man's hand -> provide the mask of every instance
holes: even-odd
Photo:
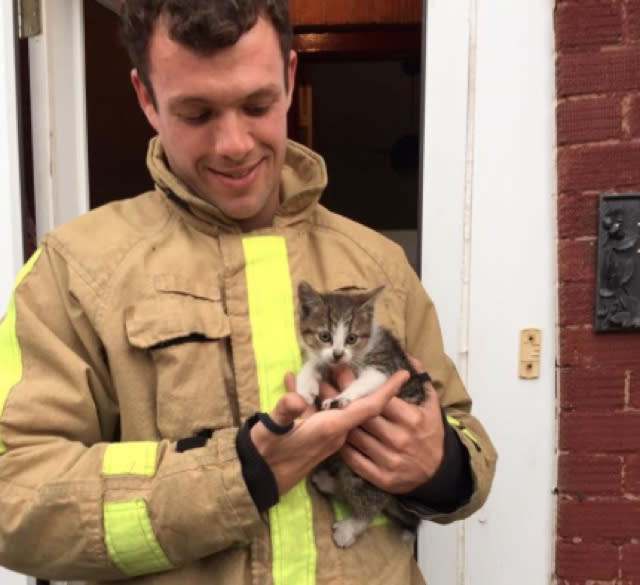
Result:
[[[437,472],[443,457],[445,433],[438,396],[429,383],[426,402],[418,406],[406,402],[399,398],[393,397],[385,405],[380,416],[367,420],[350,432],[346,443],[340,452],[343,458],[352,470],[383,490],[396,494],[405,494],[424,484]],[[343,371],[338,374],[338,386],[345,387],[353,377],[352,373]],[[416,362],[416,369],[422,372],[422,367]]]
[[[408,372],[402,370],[389,378],[377,391],[366,397],[358,400],[343,409],[330,410],[317,412],[308,406],[302,397],[295,393],[295,377],[289,373],[285,378],[285,383],[289,391],[278,403],[270,415],[276,424],[284,426],[295,420],[294,429],[283,435],[277,435],[268,430],[262,423],[255,423],[250,432],[251,440],[274,474],[280,495],[285,493],[306,476],[322,461],[343,447],[350,432],[380,415],[408,378]],[[329,391],[326,384],[320,391]]]

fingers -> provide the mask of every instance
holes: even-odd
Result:
[[[296,390],[296,378],[294,374],[290,372],[289,372],[285,374],[284,381],[286,387],[289,392],[295,392]]]
[[[296,376],[290,372],[285,374],[284,381],[285,386],[289,394],[293,394],[300,398],[302,398],[296,391]],[[300,416],[307,416],[317,411],[313,404],[309,405],[302,399],[305,404],[305,408],[296,418]],[[299,409],[298,401],[296,398],[296,402],[292,407],[297,410]],[[289,399],[287,400],[291,401],[294,399]]]
[[[406,357],[417,372],[422,372],[424,371],[424,367],[422,363],[416,358],[406,353]]]
[[[388,482],[388,473],[368,457],[364,455],[356,449],[346,444],[340,452],[343,459],[348,466],[356,471],[359,475],[380,488],[390,491],[387,486]]]
[[[355,378],[353,371],[349,368],[345,366],[337,366],[332,369],[333,376],[338,388],[342,390],[352,382]]]
[[[285,426],[293,422],[304,413],[308,406],[305,400],[300,395],[295,392],[295,378],[293,381],[293,390],[286,393],[278,402],[270,414],[271,419],[279,426]],[[290,389],[285,376],[285,384]]]
[[[409,373],[404,370],[395,373],[373,393],[366,397],[354,401],[345,408],[337,411],[351,424],[347,425],[351,428],[359,426],[369,419],[382,413],[382,412],[394,396],[398,393],[400,389],[409,378]]]

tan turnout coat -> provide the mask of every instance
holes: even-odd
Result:
[[[168,170],[157,138],[150,145],[148,164],[156,186],[153,191],[99,208],[54,231],[43,241],[39,257],[23,273],[0,334],[0,565],[44,578],[164,585],[267,585],[272,582],[268,517],[257,512],[243,480],[235,446],[236,431],[245,419],[260,408],[249,320],[242,240],[246,235],[211,205],[196,197]],[[475,489],[471,501],[453,515],[436,518],[443,523],[469,515],[485,501],[494,474],[495,452],[481,425],[470,414],[471,402],[450,360],[444,355],[435,309],[400,248],[377,233],[329,211],[317,203],[326,181],[323,159],[302,146],[290,142],[282,182],[282,202],[272,227],[255,233],[279,235],[286,240],[292,284],[304,278],[320,289],[385,286],[376,317],[393,331],[431,375],[447,413],[461,422],[457,432],[470,455]],[[317,557],[317,584],[407,585],[423,583],[413,558],[413,549],[391,525],[371,527],[351,549],[339,550],[330,539],[334,513],[328,500],[310,486]],[[105,540],[105,503],[138,500],[146,507],[147,537],[175,569],[136,577],[127,576],[115,561]],[[105,472],[108,445],[141,441],[151,445],[151,461],[143,471],[133,463],[130,472],[117,463],[113,474]],[[207,427],[215,432],[205,446],[178,454],[174,442]],[[171,190],[182,204],[166,195]]]

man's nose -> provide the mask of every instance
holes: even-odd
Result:
[[[254,145],[254,141],[248,126],[241,116],[234,112],[226,114],[219,119],[215,127],[216,134],[214,138],[216,155],[235,161],[242,161],[252,149]]]

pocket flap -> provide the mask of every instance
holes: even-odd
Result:
[[[147,349],[173,341],[186,340],[191,337],[214,340],[230,335],[230,324],[221,301],[173,294],[160,294],[155,297],[146,299],[126,309],[125,316],[125,326],[129,341],[135,348]]]
[[[221,296],[220,287],[213,278],[202,277],[195,280],[191,277],[179,274],[169,273],[158,274],[153,277],[153,285],[156,291],[161,292],[184,294],[198,298],[216,301],[221,301]]]

